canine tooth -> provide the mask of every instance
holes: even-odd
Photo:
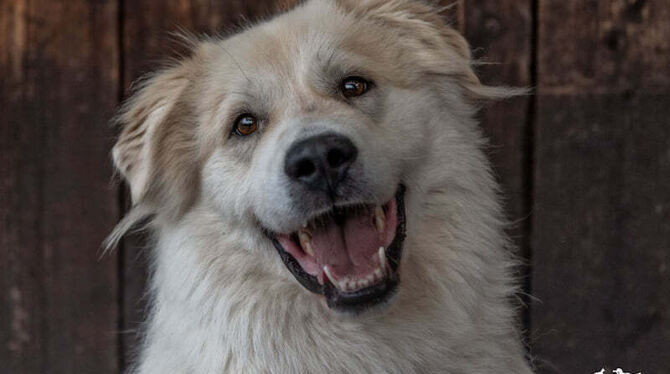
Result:
[[[304,247],[305,252],[311,256],[314,257],[315,255],[310,243],[311,242],[307,242]]]
[[[329,280],[333,285],[341,285],[341,282],[338,282],[335,278],[331,273],[329,268],[327,265],[323,267],[323,270],[325,274]]]
[[[373,274],[374,278],[374,280],[378,280],[382,278],[383,276],[383,272],[381,268],[376,268],[378,269],[375,269]]]
[[[380,263],[380,267],[384,272],[386,269],[387,265],[387,261],[384,247],[379,247],[378,254]]]
[[[385,224],[385,215],[383,210],[381,206],[376,206],[375,209],[375,224],[376,228],[379,233],[383,233],[384,232]]]
[[[311,246],[311,239],[310,235],[306,232],[302,230],[300,230],[298,234],[301,246],[306,253],[313,257],[314,257],[314,252]]]

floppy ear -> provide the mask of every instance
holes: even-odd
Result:
[[[196,198],[199,180],[198,156],[196,144],[196,124],[189,98],[189,92],[193,90],[194,78],[198,64],[192,57],[148,76],[140,83],[135,93],[122,107],[115,121],[122,128],[119,138],[112,151],[115,167],[130,186],[132,202],[132,208],[107,239],[106,246],[111,248],[130,229],[149,215],[158,215],[174,218],[182,214]]]
[[[136,94],[125,103],[116,119],[117,123],[123,127],[118,140],[112,151],[113,159],[117,169],[130,186],[132,200],[134,205],[145,199],[155,173],[152,168],[156,166],[156,137],[189,81],[184,73],[182,66],[176,66],[153,74],[141,83]]]
[[[337,0],[341,6],[359,16],[383,23],[402,31],[398,36],[399,41],[408,52],[415,57],[425,73],[449,77],[463,88],[466,95],[473,99],[495,99],[504,98],[524,93],[526,90],[512,89],[505,87],[493,87],[482,85],[472,68],[473,64],[469,44],[459,32],[445,22],[438,8],[423,0]]]

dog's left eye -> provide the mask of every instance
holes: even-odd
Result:
[[[363,95],[369,90],[370,86],[370,82],[360,77],[346,77],[343,81],[341,85],[341,90],[343,95],[347,98],[351,98]]]
[[[241,136],[246,136],[251,134],[257,130],[258,126],[258,121],[256,117],[250,114],[246,113],[239,116],[236,120],[234,126],[234,134]]]

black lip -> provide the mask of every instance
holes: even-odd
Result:
[[[352,292],[341,292],[328,281],[324,287],[324,294],[326,298],[327,305],[332,309],[345,312],[356,313],[364,311],[382,303],[387,300],[397,291],[399,280],[396,272],[386,277],[384,281],[363,289]]]
[[[296,259],[283,248],[272,232],[266,232],[285,265],[301,285],[311,292],[325,296],[328,307],[340,311],[357,313],[366,310],[387,300],[394,294],[397,289],[399,282],[398,270],[402,254],[403,245],[406,234],[406,221],[404,201],[405,186],[400,184],[395,196],[396,201],[398,222],[394,239],[386,250],[386,255],[391,272],[384,281],[363,289],[352,292],[341,292],[326,279],[323,285],[318,282],[317,278],[305,272]]]

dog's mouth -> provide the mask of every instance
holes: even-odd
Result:
[[[341,311],[358,312],[385,302],[394,294],[399,282],[398,272],[405,232],[404,186],[400,185],[394,197],[383,205],[360,204],[335,207],[331,210],[313,217],[298,231],[288,234],[268,233],[287,268],[304,287],[315,293],[324,295],[330,308]]]

